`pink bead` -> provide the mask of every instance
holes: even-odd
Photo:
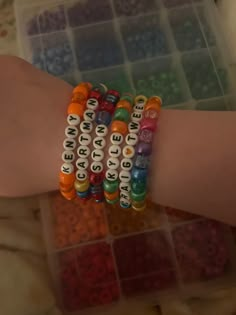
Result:
[[[139,137],[140,141],[142,141],[146,143],[152,143],[153,139],[153,132],[151,130],[147,129],[144,129],[140,131]]]
[[[156,119],[157,120],[159,116],[159,114],[156,110],[150,109],[145,111],[144,112],[144,118]]]
[[[141,121],[141,130],[146,129],[150,130],[154,132],[156,130],[157,126],[157,121],[155,119],[145,118]]]

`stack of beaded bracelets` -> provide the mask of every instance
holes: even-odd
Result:
[[[68,125],[65,130],[66,138],[63,143],[64,151],[62,155],[63,162],[59,178],[61,194],[68,200],[72,200],[77,197],[85,201],[92,198],[97,202],[105,201],[110,204],[115,204],[119,202],[120,206],[127,209],[132,208],[137,211],[143,211],[146,207],[148,167],[152,150],[153,135],[156,129],[162,103],[160,98],[155,96],[148,99],[141,95],[133,99],[132,95],[126,94],[121,97],[118,91],[108,89],[102,84],[94,87],[88,82],[80,84],[74,88],[72,99],[67,111],[67,119]],[[107,155],[107,163],[103,162]],[[78,156],[76,161],[76,151]]]

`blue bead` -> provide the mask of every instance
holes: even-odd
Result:
[[[146,169],[144,169],[138,168],[134,166],[131,173],[132,180],[137,180],[142,181],[146,180],[148,174],[148,170]]]
[[[103,125],[109,126],[110,122],[111,124],[112,117],[110,113],[106,111],[102,111],[98,112],[98,113],[96,117],[96,123],[99,124],[105,124]]]
[[[102,192],[103,190],[101,185],[91,185],[91,193],[94,194],[98,194]]]
[[[148,157],[141,155],[140,156],[139,154],[135,156],[134,161],[134,166],[141,169],[145,169],[148,168],[150,161],[149,157]]]
[[[76,194],[81,198],[85,198],[89,197],[90,193],[90,189],[86,190],[88,191],[82,192],[78,192],[77,190]]]

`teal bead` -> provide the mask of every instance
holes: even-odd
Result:
[[[132,96],[128,94],[126,94],[122,96],[120,100],[126,100],[132,104],[133,104],[133,100],[134,101]]]
[[[140,193],[136,193],[133,191],[131,191],[131,196],[132,200],[137,202],[145,200],[146,196],[146,190]]]
[[[113,193],[118,190],[119,186],[119,182],[117,181],[112,181],[114,182],[108,181],[106,178],[103,183],[103,187],[105,191],[109,193]]]
[[[116,120],[126,122],[128,123],[130,119],[130,114],[128,110],[124,108],[120,108],[116,109],[116,110],[114,114],[113,120]]]
[[[146,189],[146,181],[132,181],[131,186],[132,191],[137,194],[139,194],[145,191]]]

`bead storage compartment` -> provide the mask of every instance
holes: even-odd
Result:
[[[55,0],[51,1],[45,0],[38,1],[18,0],[15,4],[18,32],[19,45],[23,57],[40,68],[71,83],[82,80],[95,78],[91,81],[108,80],[111,86],[120,86],[123,93],[125,88],[137,94],[141,90],[147,89],[147,93],[159,94],[159,88],[164,95],[163,106],[167,108],[191,109],[214,108],[212,100],[219,97],[224,105],[220,108],[231,109],[229,101],[233,102],[232,98],[228,97],[233,95],[234,91],[230,88],[233,78],[229,70],[226,49],[223,38],[218,17],[212,1],[204,0],[152,0],[147,3],[143,0],[99,0],[95,2],[91,0]],[[210,88],[205,84],[199,89],[208,69],[204,61],[208,58],[214,70],[219,58],[224,78],[218,75],[227,85],[223,97],[221,87],[215,81],[212,74],[213,82]],[[186,66],[185,59],[187,54],[191,57],[199,54],[203,59],[203,65],[199,67],[201,57],[197,63],[196,58]],[[145,67],[145,61],[150,69],[152,63],[157,72],[146,78],[147,71]],[[165,66],[172,69],[163,70],[163,57],[170,61],[164,62]],[[55,40],[46,40],[50,34]],[[141,65],[143,75],[137,68]],[[220,105],[215,105],[216,111]],[[139,73],[138,82],[136,71]]]
[[[235,280],[235,257],[233,253],[233,236],[230,228],[218,222],[199,217],[176,210],[155,205],[149,201],[147,210],[143,212],[128,211],[114,205],[95,204],[91,201],[83,203],[77,199],[71,202],[64,199],[59,193],[55,192],[49,196],[45,196],[41,200],[42,215],[51,271],[58,295],[58,301],[68,314],[72,312],[76,314],[88,310],[99,312],[108,311],[124,300],[132,300],[137,298],[145,304],[154,305],[164,297],[178,294],[185,298],[189,298],[201,292],[223,287],[232,284]],[[173,214],[178,220],[172,220]]]

